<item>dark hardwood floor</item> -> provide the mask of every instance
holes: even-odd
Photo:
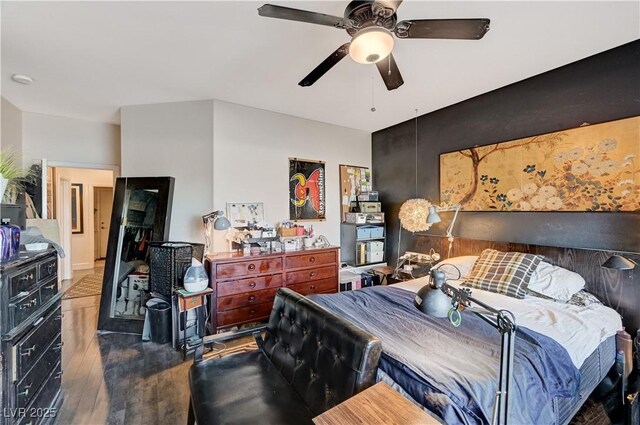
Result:
[[[187,377],[188,370],[193,360],[189,358],[183,362],[181,353],[172,349],[170,344],[161,345],[150,342],[142,342],[140,335],[112,334],[98,335],[96,331],[100,296],[91,296],[62,301],[63,314],[62,327],[63,348],[62,357],[63,378],[62,383],[63,404],[57,417],[57,425],[76,424],[80,425],[107,424],[186,424],[189,396]],[[73,281],[64,281],[61,286],[64,291],[83,276],[94,271],[75,272]],[[250,338],[243,338],[226,344],[229,347],[249,342]]]
[[[56,424],[155,424],[159,423],[186,424],[189,395],[187,381],[187,373],[192,360],[183,361],[180,353],[171,349],[170,345],[161,345],[150,342],[142,342],[139,335],[112,334],[98,335],[96,331],[99,296],[63,300],[63,373],[62,390],[64,399]]]

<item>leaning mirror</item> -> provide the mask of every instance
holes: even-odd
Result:
[[[145,314],[144,295],[148,288],[149,259],[149,242],[164,241],[169,234],[174,178],[170,177],[139,178],[121,177],[116,180],[116,184],[107,251],[98,325],[98,330],[128,333],[142,333]]]

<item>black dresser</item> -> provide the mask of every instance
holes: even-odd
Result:
[[[57,415],[62,399],[60,395],[62,373],[61,366],[61,323],[62,315],[57,273],[58,262],[55,250],[48,250],[35,253],[21,253],[20,259],[10,262],[0,263],[0,335],[1,339],[0,368],[2,378],[0,382],[0,394],[2,409],[0,413],[0,424],[11,424],[30,425],[52,423]]]

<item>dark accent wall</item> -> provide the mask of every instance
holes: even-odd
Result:
[[[593,124],[640,115],[640,39],[616,48],[430,113],[376,132],[372,136],[372,170],[375,187],[379,192],[388,220],[387,256],[390,264],[395,264],[399,228],[398,211],[404,201],[415,196],[439,203],[439,154],[447,152],[578,127],[585,122]],[[640,252],[640,213],[589,213],[461,212],[453,235],[466,238],[554,246]],[[403,230],[401,251],[415,246],[415,236]],[[441,224],[431,227],[429,233],[442,235],[451,216],[445,213]]]

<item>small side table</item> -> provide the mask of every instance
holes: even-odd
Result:
[[[206,302],[206,297],[211,295],[213,292],[213,288],[207,288],[203,291],[194,293],[186,291],[184,288],[179,287],[174,289],[174,295],[177,300],[177,309],[181,319],[181,326],[184,333],[182,343],[182,349],[183,359],[185,359],[190,349],[193,349],[202,344],[204,335],[197,334],[200,340],[198,344],[190,347],[189,346],[186,335],[187,323],[187,312],[192,309],[204,306]],[[196,315],[196,329],[198,329],[198,315]],[[178,334],[179,336],[180,329],[178,329]]]
[[[349,423],[391,425],[441,425],[440,421],[428,414],[383,382],[380,382],[350,398],[313,419],[315,425],[341,425]]]

